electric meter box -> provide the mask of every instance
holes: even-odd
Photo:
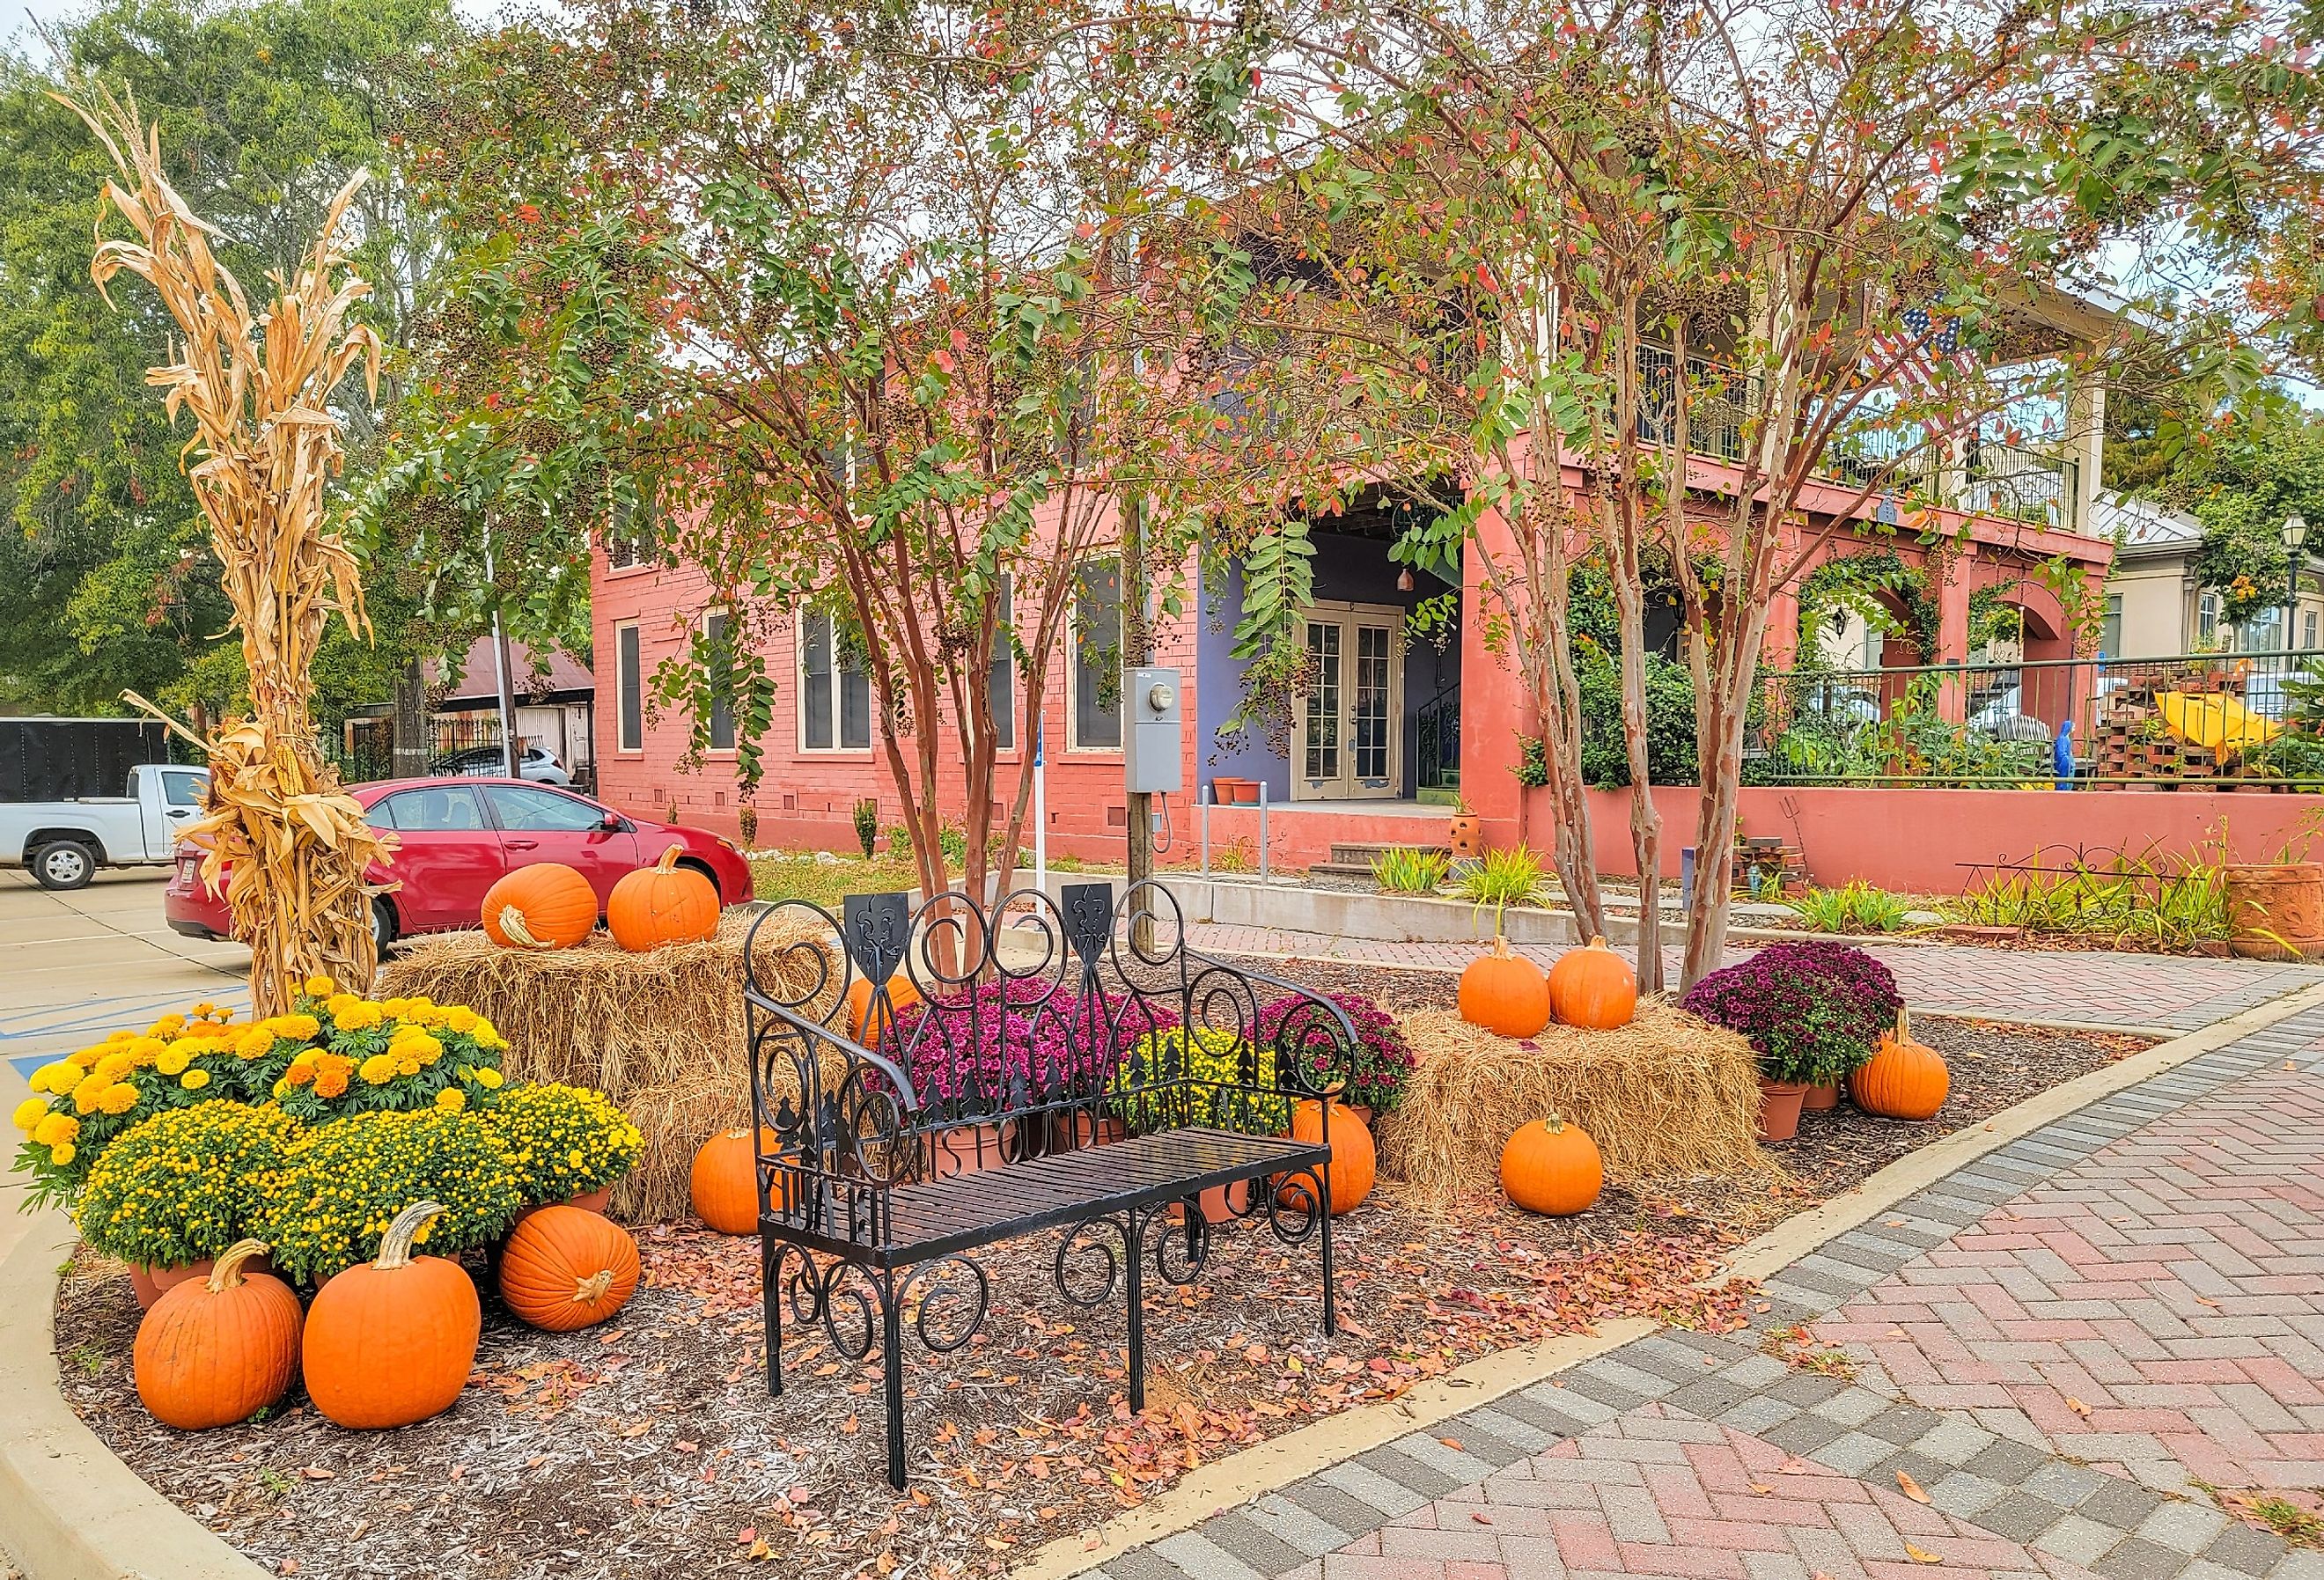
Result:
[[[1131,793],[1175,793],[1183,790],[1183,719],[1179,670],[1169,668],[1131,668],[1124,670],[1124,704],[1128,717],[1124,745],[1125,789]]]

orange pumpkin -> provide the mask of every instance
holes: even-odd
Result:
[[[444,1258],[412,1255],[412,1241],[421,1226],[446,1209],[437,1202],[422,1201],[406,1207],[389,1224],[374,1261],[348,1268],[329,1279],[313,1298],[303,1336],[303,1363],[308,1391],[319,1412],[336,1424],[348,1428],[383,1428],[410,1424],[437,1415],[456,1402],[474,1367],[481,1326],[480,1304],[470,1277],[457,1262]]]
[[[558,1204],[529,1214],[510,1235],[501,1258],[498,1282],[503,1299],[513,1315],[532,1326],[554,1332],[571,1331],[602,1322],[617,1313],[634,1291],[641,1275],[637,1245],[629,1233],[596,1213]]]
[[[503,947],[548,949],[570,947],[588,938],[597,919],[596,897],[587,880],[574,868],[557,863],[536,863],[507,873],[488,889],[482,908],[482,927],[493,942]]]
[[[1374,1139],[1360,1116],[1334,1099],[1330,1112],[1330,1141],[1333,1151],[1325,1175],[1333,1216],[1340,1215],[1364,1203],[1376,1184],[1377,1155]],[[1324,1139],[1323,1104],[1309,1099],[1299,1104],[1291,1123],[1291,1139],[1308,1144],[1320,1144]],[[1283,1205],[1300,1211],[1308,1207],[1310,1195],[1298,1176],[1291,1176],[1279,1190]]]
[[[1607,947],[1603,937],[1593,937],[1586,947],[1567,951],[1552,967],[1547,977],[1552,1013],[1560,1023],[1588,1029],[1612,1030],[1628,1025],[1634,1017],[1638,995],[1637,976],[1628,964]]]
[[[616,944],[630,952],[647,952],[666,944],[706,940],[716,935],[721,909],[716,887],[696,869],[676,866],[681,847],[671,844],[654,866],[628,873],[614,884],[606,907],[607,926]]]
[[[1581,1126],[1569,1124],[1554,1112],[1545,1121],[1536,1121],[1520,1127],[1506,1142],[1500,1162],[1500,1176],[1506,1194],[1514,1204],[1527,1210],[1551,1215],[1571,1215],[1586,1210],[1598,1199],[1603,1186],[1603,1161],[1594,1140]]]
[[[859,977],[850,985],[846,997],[848,1034],[852,1039],[862,1044],[868,1032],[877,1033],[878,1028],[870,1023],[872,1006],[872,986],[869,977]],[[909,976],[901,972],[891,975],[887,983],[888,1005],[896,1014],[922,1003],[922,996]]]
[[[1936,1115],[1949,1093],[1949,1070],[1941,1056],[1932,1048],[1911,1039],[1907,1012],[1900,1005],[1895,1028],[1884,1035],[1872,1058],[1849,1076],[1850,1094],[1858,1105],[1871,1113],[1909,1121],[1924,1121]]]
[[[258,1240],[243,1240],[217,1257],[207,1280],[188,1280],[169,1289],[141,1320],[132,1353],[138,1397],[156,1419],[180,1430],[198,1430],[238,1423],[284,1396],[299,1369],[302,1311],[297,1294],[282,1280],[264,1272],[243,1273],[242,1263],[269,1249]]]
[[[1536,964],[1512,952],[1505,937],[1497,934],[1490,952],[1471,962],[1463,971],[1458,987],[1458,1010],[1462,1019],[1503,1037],[1520,1039],[1537,1035],[1550,1021],[1550,1002],[1547,978]]]
[[[691,1165],[690,1197],[694,1210],[707,1226],[722,1234],[744,1234],[757,1233],[760,1215],[756,1157],[749,1128],[736,1128],[714,1135],[699,1148]],[[761,1130],[761,1145],[771,1155],[779,1145],[772,1130]],[[788,1194],[779,1179],[777,1188]]]

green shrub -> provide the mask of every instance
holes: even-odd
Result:
[[[1582,766],[1585,781],[1596,788],[1621,788],[1630,783],[1622,722],[1621,677],[1618,664],[1612,651],[1587,642],[1576,642],[1574,654],[1582,718]],[[1646,656],[1645,678],[1649,775],[1655,784],[1692,783],[1699,780],[1694,696],[1692,675],[1684,664],[1652,652]]]
[[[879,828],[879,804],[876,799],[865,798],[856,800],[853,809],[853,826],[863,857],[868,860],[875,856]]]
[[[1489,850],[1461,872],[1455,882],[1455,893],[1480,910],[1489,905],[1495,910],[1495,933],[1501,931],[1501,914],[1510,904],[1546,904],[1554,895],[1540,859],[1525,845]]]
[[[1811,888],[1800,895],[1784,898],[1782,902],[1815,931],[1834,933],[1886,933],[1904,929],[1910,906],[1902,897],[1856,879],[1837,889]]]

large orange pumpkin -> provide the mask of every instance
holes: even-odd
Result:
[[[868,1032],[876,1033],[879,1028],[871,1024],[872,987],[870,978],[859,976],[849,987],[846,998],[848,1034],[852,1039],[862,1044]],[[888,1003],[891,1012],[899,1014],[905,1010],[922,1003],[922,996],[909,976],[901,972],[891,975],[887,983]]]
[[[597,919],[596,897],[587,880],[574,868],[557,863],[536,863],[507,873],[488,889],[482,907],[482,926],[493,941],[502,947],[547,949],[570,947],[588,938]]]
[[[654,866],[628,873],[614,884],[606,907],[607,926],[616,944],[630,952],[646,952],[669,943],[706,940],[716,935],[721,910],[716,888],[698,870],[676,866],[681,847],[671,844]]]
[[[1557,1021],[1582,1029],[1612,1030],[1628,1025],[1635,1015],[1638,993],[1636,975],[1628,964],[1607,947],[1603,937],[1593,937],[1585,947],[1568,951],[1555,962],[1547,975],[1552,1013]]]
[[[1585,1210],[1598,1199],[1603,1186],[1603,1163],[1595,1141],[1581,1126],[1569,1124],[1554,1112],[1547,1120],[1530,1122],[1513,1133],[1505,1145],[1500,1163],[1500,1178],[1511,1202],[1528,1210],[1550,1215],[1571,1215]]]
[[[302,1313],[298,1297],[287,1283],[265,1272],[243,1273],[242,1263],[269,1249],[263,1242],[244,1239],[217,1259],[208,1278],[182,1281],[165,1291],[140,1322],[132,1354],[138,1397],[157,1420],[182,1430],[198,1430],[238,1423],[284,1396],[299,1369]]]
[[[501,1257],[498,1282],[503,1299],[512,1314],[530,1326],[550,1331],[571,1331],[602,1322],[615,1314],[633,1293],[640,1278],[639,1252],[631,1234],[596,1213],[559,1204],[529,1214],[510,1235]]]
[[[1370,1197],[1376,1182],[1377,1153],[1374,1140],[1362,1118],[1334,1099],[1330,1111],[1330,1141],[1333,1152],[1325,1175],[1333,1216],[1340,1215],[1360,1205]],[[1302,1101],[1292,1117],[1291,1139],[1309,1144],[1319,1144],[1324,1140],[1323,1112],[1320,1101]],[[1298,1176],[1290,1176],[1280,1188],[1280,1198],[1284,1205],[1299,1211],[1308,1207],[1310,1195]]]
[[[1941,1056],[1932,1049],[1910,1039],[1907,1012],[1900,1005],[1895,1028],[1884,1036],[1871,1058],[1849,1075],[1850,1094],[1858,1106],[1874,1114],[1912,1121],[1924,1121],[1936,1115],[1949,1093],[1949,1070]]]
[[[1505,937],[1496,935],[1491,951],[1471,963],[1460,976],[1457,1008],[1462,1018],[1505,1038],[1520,1039],[1537,1035],[1550,1021],[1549,983],[1539,966],[1512,952]]]
[[[711,1229],[729,1234],[749,1234],[758,1231],[760,1208],[757,1181],[756,1154],[749,1128],[737,1128],[713,1135],[696,1153],[690,1174],[690,1200],[696,1215]],[[779,1145],[773,1131],[761,1131],[761,1146],[771,1154]],[[779,1178],[777,1189],[785,1190]]]
[[[421,1201],[404,1208],[388,1226],[374,1261],[350,1267],[330,1278],[313,1298],[303,1336],[302,1352],[307,1391],[320,1413],[344,1428],[383,1428],[410,1424],[437,1415],[456,1402],[474,1367],[481,1327],[480,1304],[470,1277],[456,1261],[411,1253],[413,1238],[422,1225],[446,1209],[433,1201]]]

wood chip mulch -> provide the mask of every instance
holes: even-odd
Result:
[[[610,1326],[559,1336],[518,1326],[486,1289],[484,1339],[469,1390],[451,1413],[397,1432],[349,1434],[320,1419],[298,1391],[270,1418],[198,1436],[159,1428],[137,1405],[128,1358],[139,1313],[118,1268],[86,1259],[60,1290],[56,1336],[66,1398],[117,1455],[181,1506],[271,1572],[319,1577],[436,1575],[447,1580],[642,1580],[775,1568],[807,1580],[995,1575],[1060,1536],[1096,1547],[1095,1529],[1199,1465],[1341,1409],[1388,1400],[1473,1358],[1620,1316],[1646,1314],[1719,1330],[1742,1325],[1757,1298],[1748,1284],[1717,1284],[1720,1254],[1770,1223],[1849,1187],[1893,1159],[2145,1042],[1928,1017],[1915,1028],[1952,1063],[1953,1095],[1941,1122],[1913,1127],[1840,1113],[1809,1119],[1799,1141],[1779,1151],[1789,1182],[1666,1181],[1639,1191],[1613,1188],[1582,1218],[1543,1220],[1488,1200],[1435,1215],[1398,1206],[1392,1183],[1336,1224],[1342,1334],[1321,1338],[1314,1245],[1282,1246],[1261,1224],[1220,1230],[1202,1279],[1184,1290],[1147,1280],[1148,1410],[1129,1412],[1120,1297],[1086,1312],[1060,1299],[1053,1282],[1054,1232],[986,1252],[993,1295],[984,1329],[963,1350],[932,1357],[907,1335],[907,1420],[912,1492],[887,1487],[876,1365],[846,1361],[823,1329],[787,1329],[785,1396],[765,1392],[756,1248],[752,1243],[664,1224],[640,1231],[646,1284]],[[1450,977],[1300,964],[1292,974],[1319,988],[1359,986],[1397,1007],[1450,1001]]]

